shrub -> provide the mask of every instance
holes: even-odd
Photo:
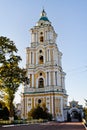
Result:
[[[44,109],[38,105],[37,107],[30,110],[30,112],[28,112],[28,118],[32,117],[34,119],[45,119],[52,120],[52,114],[51,114],[47,112],[47,108],[44,108]]]

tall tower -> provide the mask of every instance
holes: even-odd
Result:
[[[48,110],[53,116],[57,121],[60,117],[62,121],[64,118],[63,109],[66,107],[67,103],[67,96],[65,88],[65,72],[63,72],[62,66],[61,62],[62,54],[59,50],[57,46],[56,41],[57,35],[51,23],[48,18],[44,9],[43,9],[41,13],[39,21],[36,24],[30,31],[31,33],[31,40],[30,47],[27,47],[26,50],[26,64],[27,76],[29,79],[29,84],[25,84],[24,87],[22,95],[22,118],[27,118],[27,113],[38,104],[39,101],[41,106],[44,102],[45,103]]]

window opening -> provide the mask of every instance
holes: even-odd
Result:
[[[41,99],[39,99],[38,102],[39,105],[41,103]]]
[[[43,33],[44,32],[39,33],[42,35]]]
[[[40,73],[40,76],[42,76],[42,73]]]
[[[40,64],[43,64],[43,56],[40,56],[39,61]]]
[[[42,53],[42,50],[38,51],[41,53]]]
[[[43,40],[43,36],[40,37],[40,42],[43,42],[44,38]]]
[[[43,78],[40,78],[39,81],[39,86],[37,87],[41,88],[44,88],[44,82]]]

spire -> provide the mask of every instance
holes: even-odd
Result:
[[[43,10],[45,9],[43,9],[40,16],[42,17],[46,17],[46,12]]]

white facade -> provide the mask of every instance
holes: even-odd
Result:
[[[39,20],[36,25],[30,30],[31,32],[31,41],[30,45],[32,46],[26,48],[26,61],[27,77],[29,78],[30,82],[30,83],[25,85],[24,88],[24,90],[22,96],[22,118],[27,118],[27,114],[29,110],[30,111],[31,108],[35,107],[38,102],[39,99],[41,99],[41,104],[45,103],[47,108],[48,108],[48,111],[53,114],[53,117],[60,120],[64,120],[63,111],[64,108],[67,104],[67,96],[65,88],[65,72],[63,72],[62,66],[61,62],[62,54],[59,50],[56,43],[57,34],[56,34],[54,29],[47,17],[46,14],[47,13],[43,10],[41,13],[41,16]]]

